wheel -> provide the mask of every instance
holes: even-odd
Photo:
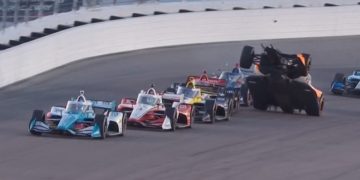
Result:
[[[253,62],[254,54],[254,48],[250,46],[244,46],[241,54],[240,61],[240,67],[242,68],[246,68],[246,69],[250,68]]]
[[[215,100],[213,99],[209,99],[205,101],[205,109],[207,114],[209,115],[210,121],[209,123],[214,123],[215,121],[216,108],[215,104]]]
[[[215,110],[213,110],[210,114],[210,122],[211,124],[215,123],[216,117],[215,119],[216,115],[215,114]]]
[[[323,97],[320,103],[320,111],[322,112],[325,105],[325,101]]]
[[[176,130],[177,120],[177,110],[170,105],[166,105],[165,108],[165,115],[164,119],[165,118],[163,123],[168,123],[164,121],[168,120],[167,119],[167,117],[170,121],[170,128],[166,127],[167,128],[163,130],[171,131],[175,131]]]
[[[282,106],[280,107],[284,113],[293,114],[294,110],[292,107],[286,106]]]
[[[127,127],[127,121],[128,117],[127,113],[123,113],[122,128],[122,134],[121,132],[120,136],[125,136]]]
[[[174,132],[176,129],[177,116],[177,112],[175,109],[172,117],[170,120],[171,122],[171,127],[170,131]]]
[[[318,107],[307,107],[305,110],[306,114],[310,116],[320,116],[320,108]]]
[[[100,132],[100,137],[97,138],[101,139],[105,139],[106,137],[107,131],[107,127],[105,115],[100,114],[96,114],[95,117],[95,124],[98,125]]]
[[[230,101],[228,107],[228,111],[226,120],[229,121],[231,116],[234,114],[235,109],[233,107],[234,101]]]
[[[320,116],[321,113],[324,106],[324,99],[322,96],[319,101],[317,103],[307,107],[305,109],[306,114],[310,116]]]
[[[29,131],[32,135],[36,135],[38,136],[42,134],[41,132],[37,132],[33,130],[32,129],[36,121],[39,121],[44,122],[45,120],[45,116],[43,111],[41,110],[34,110],[32,116],[31,120],[30,118],[29,127]]]
[[[243,84],[241,88],[241,94],[242,102],[242,106],[252,106],[253,104],[252,95],[251,97],[250,91],[246,84]]]
[[[239,97],[237,97],[237,100],[233,101],[233,106],[232,104],[233,112],[234,113],[236,113],[239,109]]]
[[[246,98],[247,104],[248,106],[252,106],[253,104],[253,99],[251,95],[249,90],[248,90]]]
[[[255,99],[254,98],[253,104],[254,108],[259,110],[266,111],[268,108],[268,104],[265,103],[261,101],[259,101]]]
[[[194,106],[190,107],[192,108],[190,116],[190,123],[189,128],[191,128],[193,123],[194,123],[195,119],[195,107]]]

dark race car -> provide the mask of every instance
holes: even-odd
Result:
[[[236,67],[234,67],[232,71],[222,71],[219,77],[218,78],[226,81],[226,86],[225,86],[227,93],[233,93],[235,98],[234,99],[234,105],[233,109],[235,109],[235,110],[239,108],[239,106],[248,106],[252,104],[252,98],[249,92],[249,90],[246,83],[246,79],[249,75],[249,71],[243,72],[245,71],[240,68],[239,68],[237,63]]]
[[[334,78],[331,84],[331,88],[330,91],[335,94],[339,95],[346,94],[353,94],[360,95],[360,70],[354,70],[352,74],[346,77],[343,73],[336,73]]]
[[[201,95],[203,100],[202,105],[204,106],[197,105],[196,112],[198,119],[209,122],[213,123],[217,120],[229,120],[232,113],[234,109],[235,96],[233,91],[229,92],[226,91],[226,81],[222,79],[208,77],[207,73],[205,72],[200,76],[188,76],[186,81],[187,87],[191,87],[196,88],[201,90]]]
[[[192,121],[198,121],[205,122],[214,123],[216,119],[215,114],[215,101],[207,95],[201,93],[201,89],[197,88],[195,88],[192,82],[186,83],[188,84],[173,83],[172,86],[166,89],[162,97],[176,94],[177,95],[181,95],[184,97],[184,101],[181,103],[191,106],[191,115]]]
[[[256,66],[257,74],[248,77],[246,81],[253,99],[253,107],[260,110],[267,110],[269,106],[279,106],[285,113],[293,113],[294,109],[303,110],[309,115],[315,116],[319,116],[324,106],[324,98],[322,92],[311,85],[311,77],[308,72],[311,64],[310,55],[302,53],[300,54],[285,54],[274,48],[272,46],[268,47],[263,47],[264,52],[260,54],[254,54],[254,48],[250,46],[244,46],[240,59],[240,66],[243,68],[249,68],[253,63]]]

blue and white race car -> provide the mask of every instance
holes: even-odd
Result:
[[[115,111],[116,105],[115,101],[111,102],[105,101],[88,100],[84,95],[84,91],[81,91],[79,96],[76,99],[68,100],[66,107],[54,106],[50,110],[46,115],[43,110],[34,110],[32,117],[29,123],[29,132],[33,135],[40,135],[44,133],[61,134],[65,134],[81,136],[86,136],[94,138],[103,139],[107,136],[122,136],[125,134],[127,117],[124,113]],[[101,111],[100,115],[96,113],[95,109]]]
[[[236,64],[236,66],[231,70],[233,71],[222,71],[219,77],[218,78],[226,81],[226,89],[229,93],[232,92],[235,96],[235,101],[234,105],[235,105],[234,109],[237,109],[239,105],[243,106],[247,106],[252,105],[252,98],[249,92],[249,90],[246,83],[246,77],[247,77],[254,74],[253,70],[240,68],[238,64]]]
[[[360,70],[354,70],[352,74],[346,77],[345,76],[343,73],[336,73],[334,78],[331,84],[331,88],[330,90],[332,93],[340,95],[345,94],[360,94]]]

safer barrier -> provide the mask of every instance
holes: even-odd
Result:
[[[360,3],[359,0],[255,0],[186,0],[159,0],[143,1],[139,4],[135,3],[140,1],[132,0],[104,0],[100,1],[94,0],[77,0],[78,2],[83,1],[89,1],[85,7],[93,7],[91,8],[82,8],[78,10],[70,12],[57,14],[39,18],[39,19],[32,21],[20,23],[15,26],[9,27],[0,31],[0,50],[12,47],[13,46],[8,46],[9,40],[18,41],[16,44],[20,44],[25,42],[19,40],[19,36],[30,37],[31,33],[44,33],[44,28],[53,29],[57,29],[57,25],[63,25],[71,27],[75,27],[81,25],[108,20],[114,20],[113,17],[125,18],[140,17],[147,15],[156,15],[174,13],[182,13],[203,11],[226,10],[264,9],[279,8],[317,7],[326,6],[328,7],[337,6],[356,5]],[[131,2],[136,4],[116,6],[108,6],[114,3],[116,4],[125,1]],[[6,14],[7,8],[3,6],[2,12]],[[39,37],[31,37],[33,40]],[[109,7],[100,7],[105,5]],[[57,12],[55,8],[53,12]],[[71,5],[76,6],[76,3]],[[13,19],[17,19],[15,16]]]
[[[102,55],[148,48],[189,44],[233,41],[269,39],[313,37],[354,35],[360,35],[360,6],[337,6],[326,8],[300,8],[234,11],[217,11],[151,16],[96,23],[69,29],[46,36],[37,40],[20,45],[0,53],[0,87],[22,80],[63,65],[86,58]]]

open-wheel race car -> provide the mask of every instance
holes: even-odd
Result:
[[[202,95],[201,93],[201,89],[197,88],[194,87],[191,82],[186,84],[173,83],[172,86],[166,89],[163,95],[163,97],[169,97],[178,95],[183,96],[183,100],[182,104],[187,105],[190,109],[191,107],[191,122],[198,121],[213,123],[215,122],[214,100],[212,99],[206,99],[205,96],[207,95]]]
[[[126,129],[126,116],[122,113],[116,111],[116,105],[115,101],[110,102],[106,101],[90,100],[86,98],[83,91],[81,91],[79,96],[75,99],[68,100],[66,107],[58,106],[53,106],[50,111],[46,114],[41,110],[34,110],[32,117],[29,123],[29,132],[34,135],[40,135],[44,133],[59,134],[65,134],[81,136],[88,136],[94,138],[103,139],[107,136],[124,136]],[[96,113],[95,110],[101,111],[101,113]]]
[[[236,109],[236,105],[235,94],[233,90],[226,91],[226,80],[222,79],[214,78],[209,77],[205,71],[202,75],[198,76],[187,76],[186,87],[190,89],[200,90],[200,96],[198,97],[199,101],[194,103],[195,109],[195,120],[200,121],[213,123],[216,121],[225,120],[229,120],[232,114]]]
[[[129,114],[128,121],[128,125],[138,127],[158,128],[164,130],[175,131],[176,128],[190,128],[192,124],[191,115],[191,105],[183,104],[183,95],[164,95],[159,93],[152,87],[145,91],[141,91],[138,95],[137,99],[129,98],[123,98],[118,106],[118,111],[125,112]]]
[[[237,65],[231,70],[233,71],[221,71],[221,73],[218,77],[218,78],[226,81],[226,86],[225,86],[227,93],[233,93],[234,95],[234,104],[233,102],[234,107],[233,107],[235,110],[239,108],[239,106],[248,106],[252,104],[252,98],[249,92],[249,90],[246,83],[246,77],[248,77],[250,73],[250,70],[247,70],[245,73],[243,69],[239,67],[239,64],[235,64]]]
[[[352,74],[348,76],[346,76],[342,73],[336,73],[332,82],[330,91],[335,94],[339,95],[348,94],[360,95],[360,70],[354,70]]]
[[[253,99],[253,107],[260,110],[267,110],[269,106],[279,106],[285,113],[293,113],[296,108],[298,111],[304,110],[308,115],[315,116],[319,116],[324,106],[324,99],[323,92],[317,89],[311,85],[311,78],[309,71],[311,64],[310,55],[305,53],[295,54],[285,54],[271,46],[263,46],[264,53],[259,54],[255,54],[253,46],[244,46],[240,59],[240,66],[243,68],[249,68],[255,63],[256,75],[249,76],[246,81]]]

